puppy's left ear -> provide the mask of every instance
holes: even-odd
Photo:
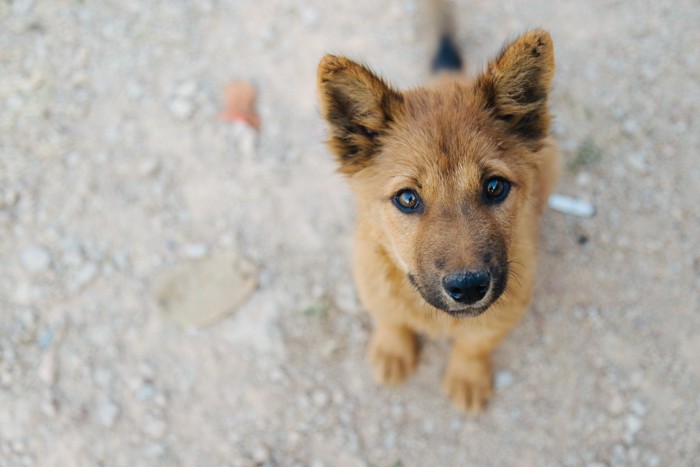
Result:
[[[321,112],[328,125],[330,136],[328,143],[340,164],[340,171],[348,175],[352,175],[368,165],[373,157],[379,150],[381,137],[389,128],[391,124],[401,117],[404,109],[403,95],[391,88],[382,80],[365,67],[344,57],[326,55],[319,64],[317,83]]]
[[[553,45],[550,35],[545,30],[537,29],[524,34],[511,43],[505,46],[497,58],[490,62],[486,70],[476,81],[475,90],[483,108],[489,112],[503,130],[524,140],[532,146],[537,147],[539,143],[548,133],[551,120],[547,106],[547,102],[555,67]]]

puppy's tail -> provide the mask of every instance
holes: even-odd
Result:
[[[462,70],[463,66],[463,61],[461,53],[454,40],[454,32],[453,15],[451,9],[445,0],[423,0],[426,3],[427,15],[431,23],[431,28],[438,38],[437,47],[431,65],[432,73],[449,72],[457,72]]]

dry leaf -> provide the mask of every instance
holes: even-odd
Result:
[[[198,260],[180,264],[165,272],[156,279],[155,294],[163,310],[169,317],[185,326],[207,326],[219,321],[246,301],[257,287],[257,267],[251,263],[241,259],[236,253],[228,251]]]

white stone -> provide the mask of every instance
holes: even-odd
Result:
[[[261,445],[257,445],[252,451],[252,460],[258,464],[262,464],[266,462],[270,459],[270,453],[267,447]]]
[[[14,206],[17,202],[19,198],[19,194],[14,190],[10,188],[6,188],[0,197],[0,207],[10,207]]]
[[[510,386],[513,382],[514,378],[511,372],[507,370],[501,370],[496,373],[494,383],[496,388],[504,388]]]
[[[202,258],[208,253],[209,249],[207,245],[202,243],[195,243],[197,244],[192,244],[185,246],[184,251],[185,256],[196,259],[197,258]]]
[[[53,385],[57,380],[58,374],[56,356],[53,352],[48,352],[43,357],[38,369],[38,375],[40,380],[46,384]]]
[[[580,172],[576,175],[576,183],[580,186],[587,186],[591,183],[591,178],[590,174],[584,171]]]
[[[7,387],[8,387],[12,384],[14,380],[13,376],[11,372],[7,370],[3,370],[5,371],[0,372],[0,386]]]
[[[56,401],[53,397],[49,397],[41,403],[40,409],[43,414],[47,417],[52,418],[56,416],[58,412],[58,406]]]
[[[628,433],[632,435],[636,434],[643,426],[643,420],[638,417],[634,415],[629,415],[626,420],[626,425]]]
[[[162,457],[165,453],[166,449],[163,445],[158,443],[155,443],[145,448],[143,452],[146,457],[151,458],[155,458]]]
[[[324,407],[328,404],[329,400],[328,394],[325,392],[321,390],[317,390],[313,392],[312,398],[315,405],[315,406],[320,408]]]
[[[25,443],[21,440],[20,439],[16,439],[12,441],[11,446],[15,454],[23,454],[25,451],[26,447]]]
[[[108,428],[114,426],[115,423],[120,413],[120,407],[111,400],[105,400],[99,404],[96,411],[96,415],[99,422],[104,426]]]
[[[194,111],[194,105],[191,101],[181,98],[173,98],[169,103],[169,109],[173,116],[179,119],[184,120],[189,119],[193,115]]]
[[[81,264],[84,260],[84,252],[82,247],[76,240],[70,239],[66,239],[61,242],[61,246],[62,252],[61,262],[66,266],[77,266]]]
[[[180,97],[185,98],[191,98],[196,92],[198,87],[196,82],[193,81],[189,81],[182,84],[176,89],[175,94]]]
[[[633,399],[630,403],[630,408],[632,412],[640,417],[645,417],[648,412],[648,410],[646,406],[641,400],[637,399]]]
[[[155,387],[150,383],[146,383],[137,390],[135,395],[137,399],[141,402],[147,401],[153,397],[155,393]]]
[[[87,263],[80,268],[74,275],[72,283],[70,285],[71,290],[79,290],[86,286],[93,280],[97,273],[97,266],[93,263]]]
[[[301,19],[305,26],[310,27],[316,26],[319,22],[320,18],[319,12],[315,9],[311,7],[307,7],[302,9],[301,14]]]
[[[23,250],[19,258],[25,270],[31,273],[36,273],[44,271],[48,268],[51,262],[51,258],[48,250],[44,247],[40,245],[35,245]]]
[[[160,162],[156,159],[150,158],[140,162],[138,167],[138,171],[140,175],[146,177],[150,177],[156,174],[160,167]]]

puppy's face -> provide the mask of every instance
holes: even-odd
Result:
[[[451,314],[477,315],[488,308],[506,289],[509,272],[510,250],[515,229],[529,195],[534,167],[529,151],[493,130],[487,118],[460,96],[468,95],[468,89],[456,85],[438,92],[418,92],[406,95],[407,112],[402,123],[384,138],[382,150],[371,166],[358,173],[352,180],[354,191],[360,195],[360,207],[382,234],[384,247],[428,303]]]
[[[522,208],[528,202],[537,162],[535,154],[548,132],[549,122],[546,101],[554,66],[551,40],[544,31],[534,31],[523,36],[507,47],[489,66],[484,74],[472,82],[454,83],[433,89],[420,89],[402,93],[395,92],[365,68],[346,59],[330,56],[324,58],[319,68],[319,87],[323,113],[329,124],[331,136],[329,143],[340,161],[341,171],[348,175],[363,215],[375,228],[383,247],[430,305],[454,315],[476,315],[482,313],[505,292],[509,274],[510,253]]]

